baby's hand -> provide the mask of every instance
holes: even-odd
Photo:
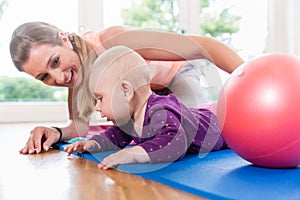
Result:
[[[84,152],[85,150],[85,143],[87,142],[83,141],[79,141],[77,142],[76,142],[65,147],[64,149],[68,154],[68,156],[70,156],[72,152]]]
[[[87,141],[79,141],[65,147],[64,149],[68,154],[68,156],[70,156],[72,152],[91,152],[91,153],[95,152],[99,152],[101,150],[101,146],[94,140],[89,140]]]
[[[136,147],[128,148],[124,149],[119,151],[104,158],[102,162],[98,164],[98,167],[102,169],[109,169],[115,167],[120,164],[140,163],[145,163],[150,161],[150,158],[147,153],[143,148],[139,146],[134,146]]]

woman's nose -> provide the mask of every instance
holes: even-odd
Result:
[[[51,72],[51,75],[57,84],[64,84],[65,80],[65,77],[63,72],[57,68],[55,70],[54,68]]]

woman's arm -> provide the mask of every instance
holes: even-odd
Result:
[[[224,44],[212,38],[193,35],[187,35],[165,32],[135,29],[131,29],[127,27],[119,26],[115,26],[104,30],[101,34],[101,40],[103,45],[102,49],[107,49],[114,46],[123,45],[133,49],[140,53],[145,59],[152,60],[174,61],[200,59],[206,59],[213,63],[218,67],[229,73],[230,73],[236,68],[244,62],[241,57],[230,48]]]

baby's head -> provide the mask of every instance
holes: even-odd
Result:
[[[80,92],[78,106],[80,117],[87,120],[90,116],[92,110],[92,102],[96,102],[96,111],[98,111],[109,120],[121,123],[128,121],[128,120],[135,111],[136,105],[137,105],[151,94],[149,69],[146,61],[136,52],[129,48],[122,46],[117,46],[109,49],[101,54],[95,61],[88,72],[83,76],[85,77],[83,83],[80,88],[81,94]]]
[[[139,88],[148,87],[150,88],[150,77],[148,65],[146,61],[136,52],[128,47],[122,46],[115,46],[102,53],[96,60],[90,69],[89,86],[91,93],[93,94],[98,86],[110,88],[115,87],[123,81],[127,81],[131,83],[135,91],[139,89]]]

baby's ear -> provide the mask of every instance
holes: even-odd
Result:
[[[128,102],[132,99],[134,95],[134,91],[133,86],[129,81],[123,80],[121,83],[121,89],[125,98]]]

